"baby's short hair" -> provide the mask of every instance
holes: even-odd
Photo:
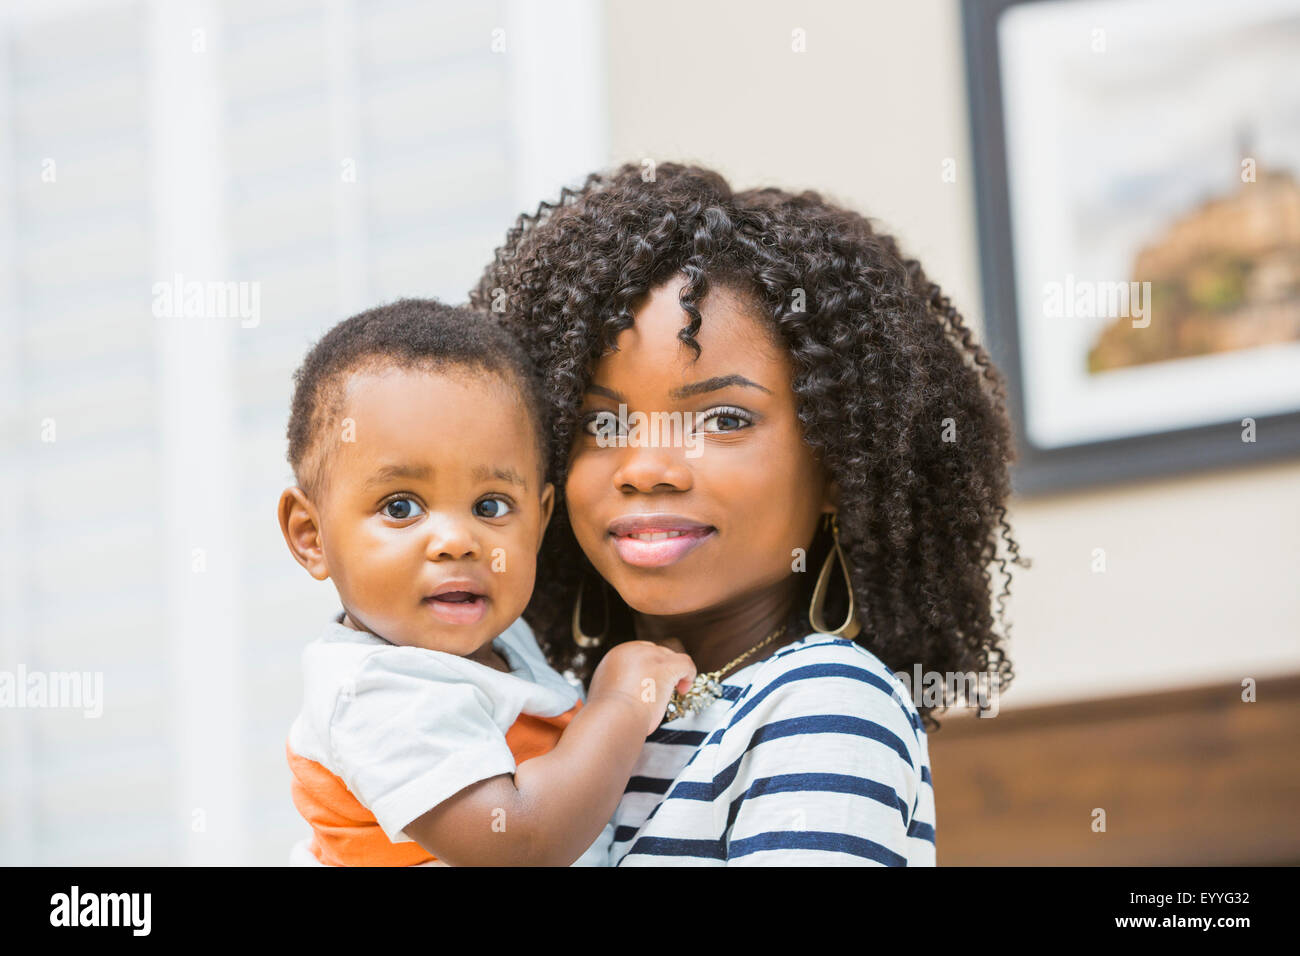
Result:
[[[312,499],[325,491],[328,454],[324,436],[335,428],[342,412],[348,378],[358,372],[396,368],[441,371],[461,369],[496,375],[515,387],[530,415],[535,434],[543,482],[549,473],[549,413],[540,378],[519,341],[490,314],[448,305],[429,299],[403,299],[360,313],[337,324],[313,346],[294,375],[295,385],[287,431],[289,460],[298,483]]]

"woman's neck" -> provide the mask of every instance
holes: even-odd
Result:
[[[655,641],[670,638],[679,640],[701,674],[719,669],[762,641],[788,619],[798,584],[797,577],[789,576],[774,584],[735,597],[724,604],[688,614],[655,616],[634,613],[635,639]],[[746,659],[742,666],[764,659],[778,648],[803,636],[786,632]]]

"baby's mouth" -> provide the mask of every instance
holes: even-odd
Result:
[[[455,624],[473,624],[482,619],[486,612],[488,600],[487,596],[470,590],[444,590],[439,593],[425,597],[422,603],[439,619],[445,622]]]
[[[471,602],[483,597],[467,591],[454,591],[434,596],[428,600],[440,601],[450,603],[462,603]]]

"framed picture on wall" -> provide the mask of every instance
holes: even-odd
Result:
[[[1007,378],[1021,456],[1014,477],[1017,492],[1032,493],[1300,455],[1300,0],[1238,0],[1232,3],[1186,0],[966,0],[964,18],[987,342]]]

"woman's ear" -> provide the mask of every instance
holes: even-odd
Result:
[[[540,550],[543,539],[554,509],[554,484],[547,482],[543,488],[541,498],[541,515],[542,519],[539,525],[537,544],[537,549]]]
[[[329,573],[321,542],[319,519],[316,509],[300,487],[286,488],[279,499],[278,518],[283,535],[293,557],[317,580],[328,580]]]
[[[840,507],[840,490],[838,484],[835,480],[828,477],[825,482],[823,488],[823,498],[820,509],[823,514],[837,512]]]

